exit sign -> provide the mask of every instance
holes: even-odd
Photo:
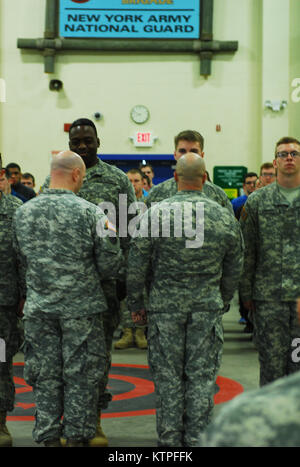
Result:
[[[152,147],[156,138],[153,134],[153,132],[149,131],[145,132],[141,131],[137,131],[131,139],[132,139],[135,146],[138,147]]]

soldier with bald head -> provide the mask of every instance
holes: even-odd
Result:
[[[74,121],[70,127],[69,134],[69,149],[80,155],[86,167],[86,175],[78,196],[94,204],[108,210],[108,215],[116,227],[120,240],[120,244],[125,260],[123,266],[120,270],[117,278],[113,280],[103,280],[101,284],[108,306],[107,310],[103,314],[103,320],[107,351],[106,360],[106,368],[102,379],[99,385],[98,416],[98,424],[95,438],[88,443],[92,447],[104,447],[108,445],[108,440],[101,426],[101,413],[108,405],[112,399],[112,395],[108,389],[108,377],[111,364],[111,351],[114,333],[118,327],[120,320],[120,302],[126,298],[126,260],[129,248],[130,238],[127,234],[127,227],[133,215],[128,213],[128,206],[136,202],[133,186],[124,172],[116,167],[105,162],[98,157],[100,142],[95,124],[90,120],[83,117]],[[49,187],[49,177],[47,177],[42,189]]]
[[[95,436],[98,413],[97,409],[100,381],[105,371],[106,351],[102,314],[108,308],[100,281],[115,278],[122,263],[122,257],[118,238],[104,234],[108,224],[106,217],[101,209],[76,195],[81,188],[86,171],[82,158],[74,152],[64,151],[53,157],[51,165],[50,187],[15,213],[13,228],[15,249],[22,261],[26,283],[26,300],[24,308],[25,338],[25,381],[33,387],[36,415],[33,437],[36,442],[43,442],[47,446],[60,446],[60,437],[67,439],[67,446],[84,446]]]
[[[240,277],[243,262],[242,239],[238,223],[228,210],[206,196],[202,191],[206,177],[204,159],[196,153],[186,153],[178,159],[174,176],[178,187],[176,194],[150,208],[140,219],[130,248],[128,268],[128,304],[134,322],[142,324],[148,322],[149,363],[155,385],[158,445],[167,447],[196,446],[200,433],[209,422],[212,414],[215,382],[220,364],[223,343],[222,314],[232,298]],[[145,310],[143,291],[145,284],[149,289],[148,309]]]

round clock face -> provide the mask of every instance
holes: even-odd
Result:
[[[150,115],[149,110],[143,105],[138,105],[134,106],[130,113],[132,120],[136,123],[143,123],[147,121]]]

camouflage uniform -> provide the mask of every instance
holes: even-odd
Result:
[[[128,207],[124,200],[124,205],[120,202],[119,195],[126,195],[128,205],[136,201],[134,191],[131,183],[128,178],[122,171],[115,167],[104,162],[99,159],[96,165],[86,170],[86,176],[78,195],[82,198],[96,205],[105,202],[109,202],[114,205],[116,212],[116,219],[110,219],[115,225],[119,226],[119,212],[123,209],[127,213]],[[108,379],[109,370],[111,365],[111,352],[113,335],[120,322],[120,304],[119,299],[124,297],[117,296],[117,286],[121,287],[120,282],[125,282],[125,267],[122,273],[120,270],[119,283],[115,280],[106,280],[101,282],[102,287],[108,304],[108,308],[103,314],[103,321],[107,352],[106,369],[103,377],[100,383],[99,394],[99,410],[107,408],[107,406],[112,397],[106,390]],[[129,238],[124,231],[125,235],[120,238],[121,248],[126,258],[128,253],[129,243]],[[45,183],[43,189],[49,185],[50,178],[48,178]]]
[[[94,438],[96,429],[99,382],[105,372],[106,348],[101,314],[108,308],[99,280],[108,279],[116,277],[123,258],[117,238],[99,237],[99,225],[103,228],[106,217],[100,209],[78,197],[72,191],[60,189],[46,189],[38,197],[23,205],[16,213],[14,224],[14,237],[15,247],[25,265],[27,294],[24,309],[25,335],[25,379],[33,388],[37,412],[33,436],[37,442],[60,438],[62,431],[60,420],[63,414],[64,438],[78,440]]]
[[[5,358],[6,362],[0,362],[0,412],[12,411],[14,408],[15,389],[13,379],[13,370],[12,363],[13,357],[17,352],[22,342],[22,336],[18,325],[17,308],[21,293],[18,275],[17,261],[12,244],[12,221],[15,210],[24,204],[15,197],[0,192],[0,339],[4,339],[6,353]]]
[[[176,194],[177,190],[177,184],[174,178],[171,178],[153,187],[146,198],[145,201],[148,207],[151,207],[151,203],[159,202]],[[228,209],[231,214],[234,214],[233,208],[231,203],[225,192],[218,186],[208,181],[206,181],[203,186],[203,193],[209,198],[215,201],[222,206]]]
[[[227,403],[220,413],[207,429],[200,437],[199,446],[204,447],[300,447],[300,400],[299,396],[300,372],[280,379],[259,389],[250,391],[237,397],[232,401]]]
[[[142,325],[136,324],[132,321],[131,314],[132,313],[128,310],[127,299],[126,299],[121,302],[121,325],[123,329],[126,328],[137,328],[146,329],[146,326]],[[145,203],[146,205],[146,200],[147,196],[144,196],[144,195],[137,199],[138,204],[139,203]],[[146,299],[146,294],[145,292],[144,299]]]
[[[253,314],[254,330],[254,340],[259,353],[260,367],[260,385],[266,384],[300,369],[299,363],[291,361],[292,342],[295,337],[300,337],[300,329],[296,315],[296,300],[300,295],[300,237],[299,233],[300,223],[300,187],[299,195],[292,204],[280,193],[277,183],[273,183],[251,194],[247,201],[241,214],[240,220],[245,242],[245,260],[240,292],[243,301],[254,300],[255,304],[255,310]]]
[[[241,273],[243,256],[241,232],[237,220],[218,204],[197,191],[180,191],[174,196],[148,210],[141,219],[141,234],[132,240],[128,264],[128,304],[131,311],[136,312],[144,307],[143,294],[143,286],[146,282],[149,289],[148,320],[148,328],[149,362],[155,383],[156,399],[158,443],[162,446],[196,446],[200,432],[205,428],[211,417],[216,376],[220,365],[223,341],[222,318],[222,309],[231,300]],[[183,207],[183,202],[192,207],[192,213],[184,215],[185,222],[195,221],[196,211],[198,203],[204,203],[204,243],[195,248],[188,246],[186,236],[174,236],[175,221],[183,225],[178,213],[170,213],[170,236],[157,236],[156,229],[150,221],[158,213],[160,221],[166,218],[166,210],[170,211],[169,206]]]

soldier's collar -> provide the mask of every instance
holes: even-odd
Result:
[[[66,189],[62,188],[45,188],[41,194],[70,194],[75,195],[75,193],[71,190]]]

